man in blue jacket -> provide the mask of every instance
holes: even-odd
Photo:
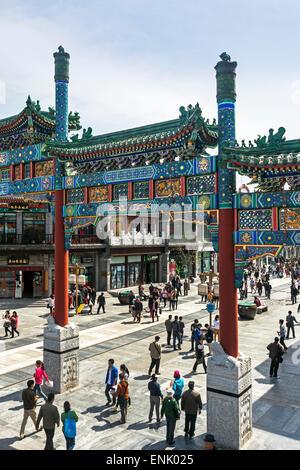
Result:
[[[105,394],[107,398],[108,402],[107,400],[106,406],[111,406],[111,404],[115,405],[116,403],[116,397],[111,398],[110,391],[111,389],[116,387],[118,378],[118,370],[116,366],[114,366],[114,359],[109,359],[108,363],[108,367],[106,377],[105,383],[106,385]]]

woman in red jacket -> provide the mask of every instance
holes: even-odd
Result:
[[[41,387],[43,383],[43,378],[44,378],[48,381],[50,380],[49,379],[45,371],[43,362],[37,359],[36,364],[36,369],[34,375],[35,380],[34,393],[38,392],[39,396],[44,398],[47,403],[48,398],[41,389]]]
[[[18,325],[18,316],[16,311],[14,311],[11,318],[11,329],[12,327],[11,333],[11,337],[14,338],[14,333],[17,333],[18,337],[20,335],[17,329]]]

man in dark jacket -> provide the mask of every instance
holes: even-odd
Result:
[[[283,346],[279,343],[279,338],[275,336],[274,342],[269,344],[267,348],[269,351],[269,356],[271,360],[270,373],[270,377],[279,378],[277,375],[278,370],[284,350]]]
[[[185,325],[183,321],[182,320],[182,316],[180,316],[179,319],[179,328],[180,340],[180,344],[184,343],[183,342],[183,337]]]
[[[136,318],[138,323],[142,322],[141,321],[141,317],[143,308],[143,305],[139,298],[137,298],[135,302],[134,308],[135,314],[135,318]]]
[[[152,374],[150,382],[148,384],[148,388],[150,392],[150,403],[149,422],[153,421],[152,420],[153,412],[155,407],[156,412],[157,422],[160,422],[159,408],[160,404],[160,399],[163,399],[163,395],[162,395],[159,383],[157,382],[157,378],[155,374]]]
[[[213,340],[213,329],[208,325],[210,324],[205,324],[205,329],[206,327],[207,331],[205,334],[205,338],[209,349],[209,354],[207,355],[211,356],[212,355],[211,350],[211,344]]]
[[[194,381],[190,381],[188,384],[188,389],[182,394],[181,403],[181,408],[185,413],[185,438],[189,435],[191,439],[195,433],[195,426],[197,415],[197,413],[201,414],[202,406],[202,402],[201,398],[200,393],[194,390]]]
[[[177,350],[176,345],[176,338],[178,342],[178,349],[181,350],[180,335],[180,328],[178,320],[178,316],[175,316],[175,318],[172,324],[173,330],[173,346],[174,350]]]
[[[194,321],[191,326],[191,350],[189,351],[194,351],[195,335],[195,330],[198,324],[198,320],[197,319],[195,320]]]
[[[48,398],[48,402],[41,406],[38,417],[37,422],[36,429],[38,430],[39,425],[41,420],[43,419],[43,425],[46,435],[46,441],[45,450],[55,450],[53,446],[53,439],[55,431],[55,423],[59,428],[60,419],[57,407],[53,404],[55,396],[53,393],[49,393]]]
[[[98,307],[97,314],[100,314],[100,310],[101,308],[103,309],[103,313],[105,313],[105,305],[106,301],[105,300],[104,293],[101,293],[98,298],[97,303],[98,303]]]
[[[196,372],[197,367],[200,362],[203,366],[205,374],[207,373],[207,367],[205,361],[204,351],[203,336],[196,345],[196,360],[193,367],[193,372]]]
[[[36,396],[34,390],[33,392],[34,385],[34,381],[30,379],[27,383],[27,388],[23,390],[22,394],[22,398],[24,407],[24,414],[20,432],[20,439],[24,438],[25,427],[29,416],[31,418],[33,422],[36,429],[39,430],[41,429],[37,429],[36,404]]]
[[[173,329],[172,322],[172,315],[169,315],[168,319],[165,321],[165,325],[167,333],[167,345],[170,345],[171,338]]]
[[[286,339],[289,339],[290,328],[291,329],[293,334],[293,338],[295,339],[295,336],[294,323],[298,323],[298,322],[294,316],[292,315],[292,311],[288,311],[288,316],[287,314],[286,318],[287,334]]]

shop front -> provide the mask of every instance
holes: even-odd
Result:
[[[47,290],[45,283],[46,279],[45,272],[43,267],[16,267],[0,268],[0,298],[42,298],[44,290]]]
[[[137,285],[142,281],[142,256],[138,255],[139,256],[118,256],[112,257],[110,262],[111,276],[111,282],[110,289],[117,289],[125,287],[129,287]]]
[[[122,256],[111,256],[110,269],[111,274],[110,279],[110,288],[113,289],[121,289],[120,288],[136,286],[140,283],[158,282],[158,275],[159,255],[126,255]]]

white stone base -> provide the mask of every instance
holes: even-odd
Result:
[[[70,323],[64,327],[61,327],[55,324],[53,318],[49,316],[48,325],[44,330],[44,361],[46,373],[51,381],[53,381],[53,388],[51,389],[45,387],[48,392],[52,391],[55,393],[62,393],[79,385],[79,328],[74,324]]]
[[[220,344],[212,342],[213,356],[208,359],[207,380],[207,433],[214,435],[216,442],[216,447],[227,449],[240,449],[252,437],[252,383],[251,362],[250,358],[241,354],[236,359],[225,354]]]

